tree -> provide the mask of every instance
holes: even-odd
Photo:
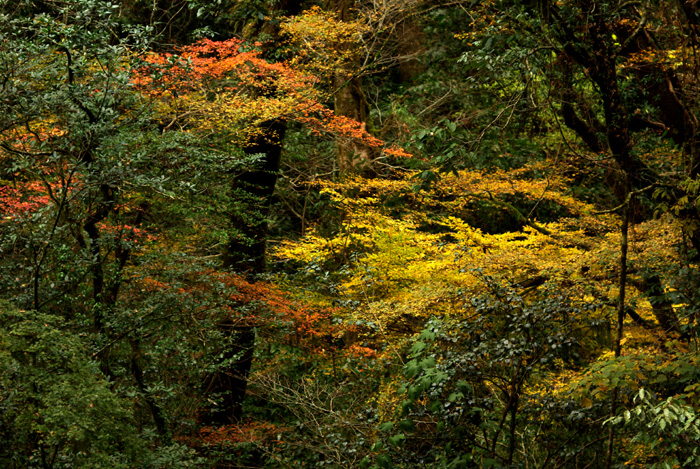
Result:
[[[148,31],[142,27],[124,28],[116,16],[117,6],[107,2],[46,2],[40,10],[31,3],[3,4],[5,18],[0,60],[4,92],[0,138],[1,202],[5,217],[1,220],[2,294],[11,295],[19,308],[62,317],[62,328],[74,330],[100,368],[101,389],[109,383],[119,383],[121,396],[131,393],[140,428],[155,428],[159,439],[167,443],[172,438],[176,403],[186,395],[198,395],[203,369],[217,368],[211,363],[222,349],[235,349],[235,333],[227,343],[211,328],[210,317],[199,312],[200,305],[176,308],[171,304],[178,287],[180,270],[155,281],[170,291],[157,305],[142,293],[153,290],[148,269],[189,259],[188,268],[206,269],[210,246],[221,240],[225,216],[212,207],[234,203],[214,174],[244,172],[255,160],[229,144],[206,145],[184,132],[163,132],[155,110],[156,100],[138,89],[136,76],[144,63],[135,58],[148,47]],[[184,367],[177,393],[162,384],[170,379],[167,373],[155,372],[168,362],[162,354],[183,352],[183,347],[199,334],[209,336],[210,347]],[[230,317],[233,312],[221,306],[222,299],[211,307]],[[186,244],[190,242],[202,246],[193,254]],[[221,293],[225,299],[235,287],[232,283]],[[178,418],[195,419],[197,409]],[[181,332],[172,326],[178,323],[190,326]],[[206,236],[196,231],[196,226],[207,226]],[[179,246],[167,233],[177,233]],[[145,356],[162,358],[160,365]]]
[[[382,146],[383,142],[371,136],[360,123],[346,117],[336,115],[322,104],[322,91],[316,87],[317,78],[283,63],[270,62],[263,57],[270,53],[259,45],[248,45],[238,39],[224,41],[203,40],[179,50],[179,55],[151,54],[137,75],[136,82],[142,90],[160,101],[165,129],[181,129],[199,135],[215,135],[223,145],[237,145],[257,163],[253,169],[232,175],[230,182],[232,198],[238,203],[229,206],[230,232],[223,263],[224,267],[243,272],[253,278],[266,270],[267,218],[279,171],[283,140],[288,120],[295,120],[308,126],[316,133],[328,131],[375,148]],[[225,355],[224,362],[243,353],[241,360],[220,375],[214,376],[209,388],[213,392],[223,392],[224,388],[235,389],[230,400],[231,410],[222,412],[221,422],[230,418],[240,420],[240,407],[245,391],[246,377],[251,364],[254,345],[254,333],[250,326],[237,326],[225,320],[220,326],[236,333],[245,344],[232,348]]]
[[[184,467],[201,462],[189,449],[179,444],[166,445],[157,449],[149,448],[148,442],[139,434],[130,400],[117,391],[101,376],[100,365],[85,348],[83,339],[77,334],[67,331],[64,319],[35,311],[20,311],[3,302],[0,306],[2,339],[0,345],[0,434],[4,442],[0,451],[0,462],[7,468],[34,467],[97,466],[122,467],[161,467],[167,465],[174,467]]]

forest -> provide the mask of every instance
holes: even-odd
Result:
[[[698,468],[700,457],[700,3],[693,0],[0,0],[0,468],[511,468],[525,469]]]

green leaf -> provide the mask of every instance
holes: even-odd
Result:
[[[391,459],[388,455],[384,454],[378,454],[376,458],[377,463],[379,467],[384,468],[388,468],[392,467],[391,460]]]
[[[391,445],[398,446],[406,439],[404,434],[403,433],[399,433],[389,438],[388,441]]]
[[[414,343],[410,350],[412,357],[415,357],[419,355],[425,349],[427,345],[423,342],[419,341]]]
[[[392,422],[385,422],[379,426],[380,431],[385,432],[387,432],[393,429],[394,425],[394,423]]]

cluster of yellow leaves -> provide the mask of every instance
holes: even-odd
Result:
[[[393,317],[403,315],[424,318],[434,314],[455,312],[447,299],[460,289],[476,288],[475,271],[508,277],[517,282],[520,277],[538,273],[567,278],[574,274],[583,253],[581,248],[567,243],[564,239],[582,237],[582,229],[561,223],[550,223],[546,228],[558,234],[558,238],[546,235],[527,226],[522,232],[487,234],[463,221],[460,215],[469,210],[468,203],[474,200],[492,201],[507,195],[518,195],[534,204],[542,198],[553,200],[578,216],[592,208],[563,193],[563,181],[529,180],[521,179],[519,174],[496,171],[489,174],[464,171],[456,175],[446,176],[428,192],[413,192],[411,174],[392,180],[355,178],[341,184],[325,183],[323,190],[345,213],[341,230],[333,238],[325,238],[312,233],[298,242],[287,242],[275,252],[278,257],[304,263],[316,262],[350,266],[349,274],[342,279],[342,287],[345,293],[383,311]],[[407,209],[395,217],[382,201],[392,197],[397,198]],[[426,206],[445,214],[438,220],[427,219]],[[441,226],[442,233],[432,233],[425,227],[431,224]],[[501,208],[494,202],[494,210]]]
[[[462,40],[469,46],[475,45],[485,37],[491,35],[506,34],[514,32],[513,25],[503,20],[501,15],[502,7],[499,3],[493,0],[488,0],[477,4],[474,10],[473,19],[468,26],[467,31],[455,35],[456,38]]]
[[[345,69],[347,64],[355,61],[360,58],[362,49],[360,46],[362,34],[367,31],[367,26],[359,21],[339,21],[335,13],[324,11],[319,6],[314,6],[300,15],[289,18],[281,24],[281,28],[289,37],[291,43],[297,48],[296,53],[290,64],[295,67],[319,77],[330,77],[339,70]]]
[[[657,49],[650,47],[642,51],[630,54],[626,61],[619,66],[622,68],[629,68],[642,67],[648,64],[663,64],[671,68],[677,68],[682,66],[686,61],[689,52],[682,49]]]
[[[380,327],[404,332],[421,325],[430,316],[457,316],[466,314],[464,299],[483,291],[482,274],[496,277],[508,284],[525,284],[530,279],[541,277],[586,301],[599,301],[612,304],[617,295],[617,268],[620,236],[615,215],[594,215],[593,206],[575,199],[567,191],[567,181],[562,177],[532,178],[531,174],[540,168],[535,165],[509,172],[495,171],[488,173],[465,171],[444,177],[428,190],[415,193],[410,173],[392,180],[355,178],[341,183],[323,183],[323,191],[344,213],[341,229],[333,237],[324,237],[312,232],[300,241],[282,243],[274,255],[281,259],[307,265],[313,263],[335,273],[342,295],[363,305],[350,312],[351,318],[372,322]],[[635,227],[630,236],[630,265],[668,265],[676,256],[674,242],[679,234],[667,220],[651,220]],[[513,205],[501,206],[500,199],[521,199],[520,205],[534,207],[529,222],[521,230],[498,233],[487,233],[465,221],[465,214],[474,200],[489,204],[493,211],[513,209]],[[540,225],[533,219],[539,206],[546,203],[560,206],[567,216]],[[651,305],[632,288],[630,300],[638,304],[638,313],[651,319]],[[612,307],[599,310],[600,319],[612,312]]]

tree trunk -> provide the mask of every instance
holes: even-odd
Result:
[[[260,132],[243,148],[247,155],[263,155],[260,166],[237,177],[232,183],[232,194],[237,206],[231,208],[230,216],[232,231],[231,238],[224,254],[223,267],[243,273],[252,281],[266,270],[266,244],[268,232],[267,219],[279,172],[283,138],[287,127],[285,122],[278,118],[260,124]],[[221,405],[211,410],[203,419],[208,425],[223,425],[239,422],[243,416],[242,405],[246,393],[248,376],[252,366],[255,343],[255,331],[252,325],[239,325],[232,319],[221,321],[218,326],[227,342],[219,360],[223,364],[218,371],[204,379],[203,390],[221,398]],[[286,0],[275,3],[271,16],[282,13],[290,15],[299,13],[302,4]],[[260,31],[272,38],[277,37],[279,30],[278,23],[269,20],[257,31],[249,31],[251,40]],[[263,56],[269,55],[272,40],[264,45]]]
[[[617,324],[614,348],[615,357],[619,358],[621,354],[624,320],[626,313],[627,262],[629,221],[631,212],[631,193],[626,197],[621,216],[621,235],[620,250],[619,273],[619,292],[617,310]],[[615,427],[611,424],[609,430],[605,469],[611,468],[614,451]],[[616,412],[618,393],[618,387],[616,386],[612,389],[610,403],[610,418],[614,417]]]
[[[282,143],[287,124],[280,120],[272,120],[261,125],[261,133],[245,148],[245,152],[250,155],[264,154],[261,166],[255,170],[246,172],[233,181],[233,194],[236,204],[231,213],[231,224],[234,231],[224,256],[224,267],[254,275],[264,272],[266,268],[266,243],[268,228],[267,219],[279,171]]]
[[[229,342],[222,352],[221,362],[233,360],[232,364],[207,377],[203,386],[203,391],[207,394],[219,399],[219,405],[211,410],[201,419],[204,424],[215,426],[221,426],[241,421],[243,414],[242,404],[246,393],[248,376],[252,366],[253,356],[255,345],[255,332],[253,327],[237,325],[231,321],[223,321],[216,326],[227,335]]]
[[[350,118],[362,125],[364,130],[371,132],[370,108],[363,90],[362,78],[358,74],[359,63],[346,63],[334,72],[333,86],[336,91],[334,97],[334,110],[336,115]],[[373,175],[373,161],[376,156],[376,150],[370,146],[360,141],[339,141],[337,162],[338,170],[341,175],[357,173],[368,175]],[[352,21],[352,9],[355,4],[354,0],[334,0],[330,5],[337,14],[340,21]]]

